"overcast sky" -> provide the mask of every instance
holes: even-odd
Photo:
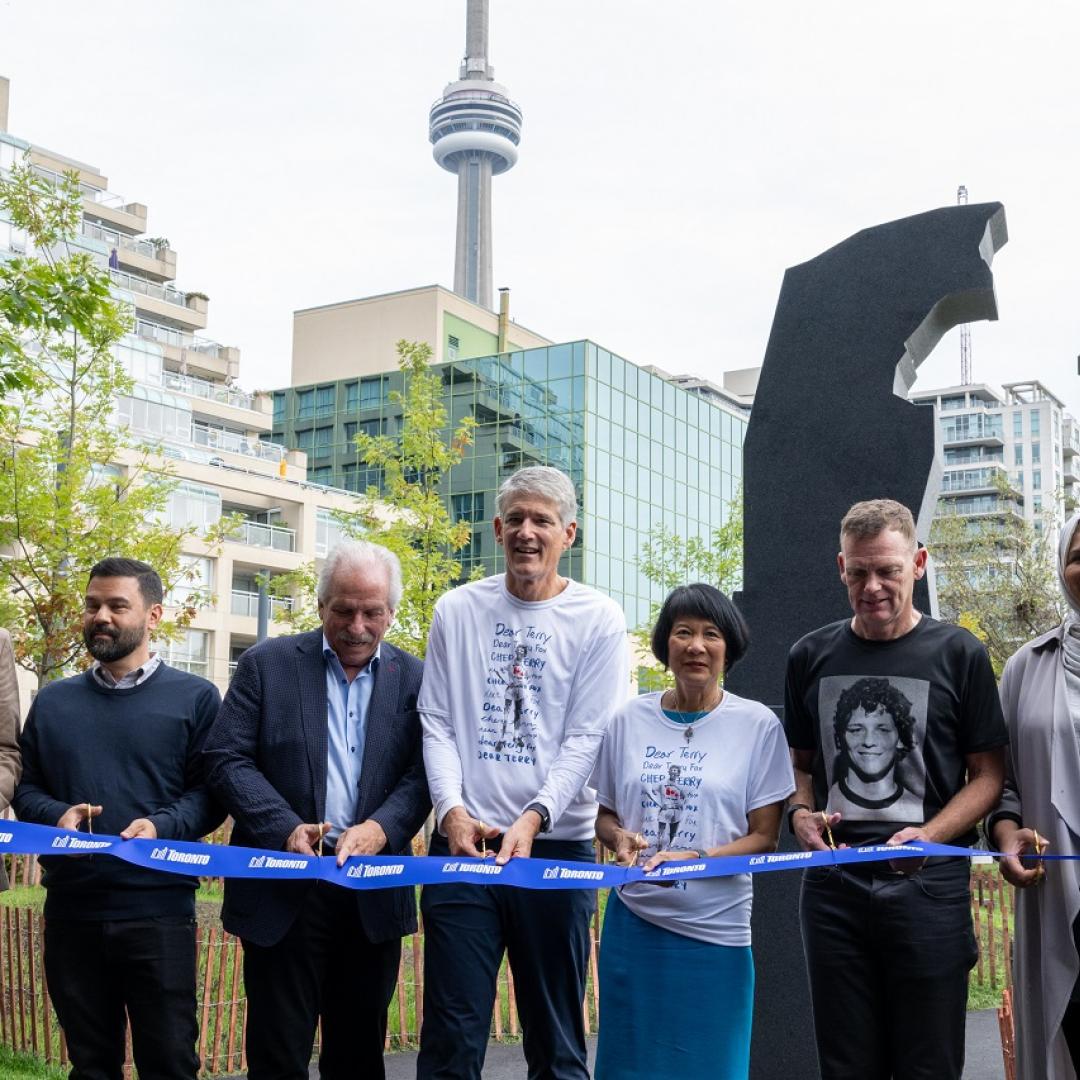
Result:
[[[1011,238],[994,263],[1001,321],[972,327],[976,378],[994,383],[1039,377],[1080,416],[1076,189],[1080,163],[1080,65],[1076,62],[1080,16],[1074,2],[932,2],[667,0],[493,0],[490,61],[525,115],[519,164],[494,182],[495,284],[511,286],[514,318],[556,341],[588,336],[637,363],[719,379],[722,371],[761,363],[783,271],[870,225],[952,203],[962,182],[973,201],[1003,201]],[[11,132],[100,167],[114,191],[150,207],[149,233],[167,236],[178,253],[178,286],[211,296],[209,336],[242,349],[241,383],[250,388],[288,383],[293,310],[437,281],[452,285],[456,181],[434,164],[427,138],[427,110],[456,72],[464,47],[464,0],[190,0],[168,3],[139,0],[0,0],[0,73],[12,79]],[[920,371],[919,388],[959,381],[958,331],[951,332]]]

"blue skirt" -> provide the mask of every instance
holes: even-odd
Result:
[[[706,1075],[713,1080],[744,1080],[748,1077],[754,989],[754,966],[750,947],[731,947],[701,942],[655,926],[632,913],[613,891],[609,895],[601,939],[599,964],[600,986],[599,1036],[594,1080],[652,1080],[665,1075]]]

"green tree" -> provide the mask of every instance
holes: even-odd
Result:
[[[1000,673],[1007,659],[1027,641],[1056,625],[1062,617],[1062,601],[1055,577],[1056,537],[1051,514],[1042,514],[1034,524],[1007,510],[1015,496],[1004,478],[999,478],[999,496],[1003,510],[1001,517],[973,518],[940,512],[933,521],[930,549],[934,560],[939,608],[942,619],[967,627],[986,644],[995,672]]]
[[[115,356],[115,345],[130,327],[130,312],[111,297],[108,276],[85,254],[68,246],[81,221],[81,193],[74,172],[55,187],[22,163],[0,180],[0,212],[30,237],[32,254],[0,264],[0,364],[23,390],[9,391],[0,418],[0,576],[0,624],[11,629],[19,662],[37,675],[39,686],[65,673],[74,663],[85,662],[81,634],[82,599],[88,570],[100,559],[113,554],[143,559],[158,569],[168,587],[185,576],[179,555],[183,538],[192,531],[169,528],[160,522],[173,480],[147,448],[137,448],[116,421],[116,396],[131,392],[132,382]],[[192,617],[190,606],[161,630],[167,636]]]
[[[643,547],[637,564],[646,579],[667,594],[677,586],[699,581],[709,583],[729,595],[741,585],[743,558],[743,506],[741,492],[726,507],[725,521],[707,541],[696,537],[684,538],[662,525],[654,527]],[[641,656],[650,658],[639,666],[639,687],[643,690],[665,689],[673,684],[670,674],[657,662],[651,659],[651,636],[661,605],[655,602],[651,607],[648,624],[631,631]]]
[[[459,554],[471,537],[471,523],[451,520],[444,493],[449,475],[473,440],[474,419],[467,417],[451,430],[439,376],[429,368],[432,351],[428,344],[402,340],[397,343],[398,363],[404,374],[405,392],[391,392],[390,400],[402,409],[401,431],[397,436],[356,435],[358,457],[383,474],[382,489],[372,486],[360,499],[357,511],[335,513],[335,518],[345,535],[378,543],[393,551],[401,561],[404,589],[388,639],[418,656],[424,656],[435,604],[441,595],[461,580],[462,568]],[[318,621],[314,605],[315,571],[311,565],[273,579],[273,590],[278,594],[289,592],[305,602],[294,602],[293,609],[278,616],[298,630],[313,627]]]

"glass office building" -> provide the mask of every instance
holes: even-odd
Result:
[[[641,574],[636,563],[652,529],[661,524],[683,537],[707,539],[723,522],[740,483],[747,414],[684,389],[586,340],[492,356],[454,360],[433,366],[441,378],[452,424],[469,415],[476,420],[475,441],[447,484],[447,505],[454,517],[475,523],[471,540],[461,554],[467,572],[479,563],[490,573],[502,569],[501,550],[495,545],[491,527],[497,489],[506,476],[523,465],[550,464],[571,475],[579,498],[579,535],[561,568],[565,574],[608,593],[623,605],[631,627],[646,622],[650,601],[662,598]],[[390,401],[390,391],[404,389],[401,371],[287,389],[275,393],[273,439],[308,452],[309,480],[361,493],[382,479],[357,454],[352,438],[359,432],[397,434],[402,410]]]

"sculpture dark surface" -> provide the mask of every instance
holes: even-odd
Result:
[[[744,589],[735,598],[752,632],[752,647],[726,682],[733,692],[766,703],[781,715],[786,658],[791,645],[809,630],[851,614],[836,566],[840,519],[853,502],[876,497],[894,498],[913,509],[920,540],[927,541],[941,478],[934,408],[905,400],[919,366],[946,331],[959,324],[998,317],[990,262],[1007,237],[1003,206],[991,203],[940,209],[867,229],[785,274],[744,445]],[[756,879],[752,937],[758,973],[751,1072],[755,1080],[812,1080],[818,1075],[797,911],[799,874],[763,874]],[[918,584],[914,602],[921,611],[936,613],[931,575]]]

